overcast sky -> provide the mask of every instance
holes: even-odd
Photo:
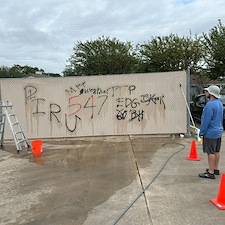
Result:
[[[103,35],[111,38],[115,37],[121,41],[132,41],[134,44],[147,42],[151,37],[168,35],[172,33],[181,36],[185,36],[191,34],[197,34],[208,33],[210,29],[218,24],[218,18],[225,24],[225,0],[122,0],[19,0],[1,0],[0,13],[0,66],[11,66],[16,64],[42,68],[45,72],[54,73],[62,73],[73,50],[74,45],[79,41],[94,40]]]

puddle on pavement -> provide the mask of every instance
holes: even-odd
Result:
[[[12,153],[13,157],[17,158],[21,158],[28,159],[28,161],[36,164],[41,166],[71,168],[77,170],[84,169],[96,166],[100,166],[109,163],[113,163],[117,160],[124,159],[124,154],[129,155],[131,145],[135,152],[135,156],[139,162],[142,168],[149,164],[150,160],[153,156],[157,149],[161,148],[163,143],[165,143],[172,140],[169,138],[161,138],[139,137],[133,136],[131,139],[127,136],[117,138],[115,137],[110,137],[82,139],[70,140],[72,139],[50,140],[43,141],[43,153],[39,155],[33,155],[31,147],[27,149],[25,147],[18,155],[13,142],[8,143],[2,148],[6,151]],[[127,143],[131,141],[131,143]]]
[[[119,144],[119,147],[115,147],[118,145],[118,139],[115,143],[113,140],[115,139],[104,139],[96,138],[93,142],[93,139],[87,140],[55,140],[43,141],[43,153],[39,155],[33,155],[31,147],[27,149],[23,147],[23,150],[18,154],[16,150],[13,142],[4,145],[3,150],[4,150],[12,154],[13,157],[26,159],[30,162],[34,163],[41,166],[52,167],[60,167],[78,170],[91,168],[96,167],[101,167],[101,166],[111,162],[115,163],[114,160],[121,160],[124,156],[124,154],[129,154],[130,149],[128,149],[127,144],[127,139],[122,139]]]

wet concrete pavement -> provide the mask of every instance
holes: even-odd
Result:
[[[220,184],[221,176],[217,176],[215,180],[202,179],[198,177],[198,173],[203,172],[207,166],[207,160],[206,155],[202,153],[202,145],[196,141],[197,152],[201,159],[200,161],[192,161],[185,159],[189,153],[193,137],[187,137],[180,139],[179,136],[173,138],[169,136],[140,136],[93,137],[68,139],[43,140],[43,154],[35,157],[31,152],[24,149],[20,154],[16,153],[14,142],[5,142],[3,148],[0,152],[0,225],[20,224],[41,225],[59,225],[63,224],[67,225],[111,225],[116,224],[120,225],[129,224],[146,225],[150,224],[159,225],[166,225],[171,224],[175,225],[186,224],[206,225],[210,224],[225,225],[225,210],[220,210],[210,202],[210,198],[217,198],[218,190]],[[221,172],[225,172],[225,138],[222,144],[220,167]],[[146,189],[145,194],[142,189]]]

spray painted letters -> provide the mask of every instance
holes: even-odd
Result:
[[[106,88],[96,87],[89,87],[85,81],[67,88],[63,94],[64,103],[59,102],[55,102],[44,97],[39,90],[37,86],[33,85],[29,85],[24,88],[25,98],[25,105],[31,117],[37,117],[40,119],[44,117],[49,119],[50,123],[57,123],[65,126],[66,130],[72,133],[76,131],[83,120],[94,120],[97,118],[106,117],[108,114],[107,110],[111,109],[112,111],[113,118],[109,118],[110,120],[114,119],[118,121],[125,120],[129,122],[136,122],[140,123],[147,118],[144,117],[149,110],[155,110],[154,107],[161,107],[166,111],[166,105],[164,101],[164,95],[158,95],[155,93],[145,93],[139,96],[136,96],[135,91],[137,89],[136,85],[117,85]]]

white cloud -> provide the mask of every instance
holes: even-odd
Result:
[[[172,33],[184,36],[189,34],[190,30],[194,34],[202,34],[202,32],[208,32],[212,27],[216,25],[220,18],[224,24],[225,19],[224,0],[151,0],[134,1],[118,0],[55,0],[12,0],[1,2],[0,15],[0,66],[4,65],[11,66],[15,64],[35,66],[42,68],[47,72],[61,73],[65,67],[66,61],[72,53],[74,45],[77,41],[93,40],[103,35],[111,37],[115,37],[122,41],[132,41],[135,43],[142,43],[148,41],[153,36],[162,36]]]

